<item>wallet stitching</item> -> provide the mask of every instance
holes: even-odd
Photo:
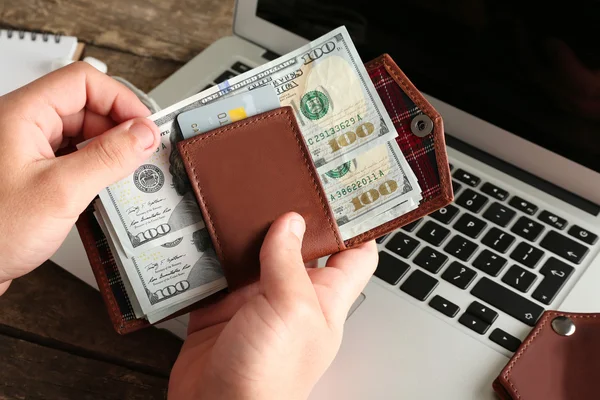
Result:
[[[197,142],[209,139],[219,134],[241,127],[256,123],[259,121],[275,117],[284,114],[288,120],[293,133],[296,139],[299,148],[304,158],[305,164],[314,184],[315,192],[318,196],[330,226],[333,235],[337,244],[338,251],[341,250],[340,240],[335,231],[330,215],[324,202],[323,194],[318,189],[318,185],[314,171],[310,167],[306,153],[301,144],[300,140],[303,139],[298,131],[294,126],[288,112],[284,110],[261,117],[252,120],[238,125],[230,126],[209,134],[201,135],[195,139],[183,144],[183,152],[189,165],[192,165],[187,149],[187,147]],[[194,167],[191,167],[199,194],[200,200],[205,208],[209,221],[212,230],[215,234],[219,251],[224,260],[222,249],[211,217],[210,212],[202,194],[198,177]]]
[[[518,399],[521,399],[521,395],[520,395],[518,390],[510,379],[510,375],[514,366],[541,331],[551,317],[563,315],[573,319],[580,319],[584,318],[586,319],[595,318],[598,316],[594,314],[588,315],[581,315],[565,314],[554,312],[548,312],[538,327],[533,334],[526,342],[514,358],[510,363],[505,373],[504,374],[504,378],[510,385]]]

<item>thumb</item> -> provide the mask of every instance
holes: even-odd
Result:
[[[314,291],[312,284],[304,265],[301,253],[302,242],[305,229],[304,219],[298,213],[286,213],[273,222],[266,236],[262,246],[260,255],[261,271],[261,291],[268,295],[281,298],[298,295],[303,292],[307,294]]]
[[[61,175],[66,176],[76,189],[78,203],[87,205],[104,188],[131,174],[147,159],[155,152],[160,140],[158,128],[153,122],[145,118],[137,118],[124,122],[96,137],[84,147],[75,152],[60,158],[60,165]]]

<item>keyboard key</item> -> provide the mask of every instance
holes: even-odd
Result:
[[[215,79],[214,82],[217,84],[219,84],[233,77],[237,76],[237,74],[231,71],[227,70],[224,72]]]
[[[393,252],[404,258],[409,258],[418,247],[421,243],[415,239],[408,236],[401,232],[397,232],[392,238],[386,245],[386,247]]]
[[[477,257],[473,262],[473,266],[482,271],[492,276],[498,276],[501,270],[503,269],[507,262],[503,257],[501,257],[486,249],[484,249]]]
[[[597,235],[580,227],[576,225],[574,225],[569,229],[568,234],[586,243],[591,245],[595,244],[598,239]]]
[[[239,73],[243,73],[248,71],[252,68],[243,63],[238,61],[231,66],[231,69]]]
[[[434,274],[440,271],[440,270],[449,258],[445,255],[435,250],[428,246],[426,246],[413,260],[415,264],[425,269]]]
[[[417,236],[422,239],[435,246],[439,246],[448,236],[450,232],[449,230],[431,221],[427,221],[423,227],[418,231]]]
[[[545,263],[540,272],[544,277],[543,281],[538,286],[532,295],[533,298],[545,304],[550,304],[562,288],[573,272],[574,268],[559,260],[551,256]]]
[[[512,352],[516,352],[522,342],[517,338],[513,336],[498,328],[497,328],[493,330],[489,337],[492,341]]]
[[[543,222],[557,229],[561,230],[565,228],[567,224],[567,221],[563,218],[560,217],[545,210],[544,210],[538,215],[538,219]]]
[[[524,293],[528,291],[535,281],[536,279],[536,275],[514,264],[507,272],[501,280],[506,283],[510,286]]]
[[[411,267],[408,264],[385,252],[381,251],[379,253],[379,262],[374,275],[388,283],[392,285],[396,285]]]
[[[473,281],[477,274],[475,271],[457,262],[453,262],[446,270],[441,277],[445,280],[462,289],[466,289],[471,283]]]
[[[482,186],[480,190],[484,193],[485,193],[497,199],[502,201],[506,199],[509,195],[507,191],[496,186],[488,182],[487,182],[482,185]]]
[[[501,253],[505,253],[515,240],[514,236],[504,232],[497,228],[493,227],[486,234],[483,238],[481,242],[487,246]]]
[[[510,256],[514,260],[530,268],[535,268],[538,263],[544,255],[543,251],[532,246],[524,242],[520,242],[517,246],[513,251]]]
[[[456,194],[462,187],[462,184],[458,183],[458,182],[453,180],[452,183],[453,192]]]
[[[506,227],[516,214],[515,211],[495,201],[483,214],[484,218],[502,227]]]
[[[535,205],[517,196],[513,196],[513,198],[509,201],[509,205],[510,205],[516,209],[528,214],[533,215],[537,211],[538,207]]]
[[[215,85],[211,83],[211,84],[206,85],[200,92],[208,89],[214,86]]]
[[[438,280],[423,272],[419,270],[414,270],[411,274],[406,280],[400,287],[401,290],[407,293],[420,301],[424,301],[433,291],[437,286],[440,282]]]
[[[436,310],[447,316],[451,318],[455,317],[460,310],[458,306],[438,295],[436,295],[430,300],[429,305]]]
[[[543,308],[509,289],[491,280],[486,277],[482,277],[473,288],[470,293],[481,300],[502,311],[510,315],[520,321],[528,325],[533,327],[543,312]]]
[[[589,250],[587,247],[554,231],[549,231],[545,236],[540,243],[540,246],[575,264],[580,264],[583,259]]]
[[[422,219],[418,219],[418,220],[412,222],[402,227],[402,229],[408,232],[413,232],[417,226],[421,223]]]
[[[465,189],[456,201],[456,205],[457,204],[474,213],[478,213],[488,201],[487,197],[475,192],[470,189]]]
[[[485,222],[477,218],[470,214],[464,213],[453,226],[458,231],[472,238],[477,238],[482,232],[487,225]]]
[[[494,323],[498,316],[497,312],[482,304],[474,300],[469,306],[466,311],[466,313],[470,314],[487,323],[491,325]]]
[[[459,235],[455,235],[450,241],[444,248],[446,252],[458,258],[463,261],[468,261],[476,250],[477,250],[478,246],[474,243],[463,237]]]
[[[429,215],[433,218],[445,224],[449,224],[459,213],[459,209],[452,205],[448,205],[447,207],[441,208]]]
[[[490,325],[471,315],[467,313],[465,313],[459,318],[459,322],[463,325],[476,332],[482,335],[486,333],[490,326]]]
[[[451,172],[454,168],[453,164],[449,163],[449,168]]]
[[[380,244],[384,242],[390,235],[390,233],[386,234],[376,239],[376,243]]]
[[[543,225],[532,220],[526,217],[520,217],[515,224],[511,229],[511,231],[524,238],[531,241],[535,241],[537,239],[544,229]]]
[[[458,169],[453,175],[453,177],[457,180],[473,187],[475,187],[480,183],[481,179],[478,177],[472,174],[467,172],[462,169]]]

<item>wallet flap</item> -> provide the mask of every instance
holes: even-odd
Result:
[[[302,247],[302,254],[305,262],[343,250],[344,245],[332,212],[291,107],[286,106],[245,119],[178,143],[180,153],[208,229],[231,290],[258,279],[260,270],[259,259],[260,248],[271,223],[285,212],[294,211],[302,215],[306,223],[306,230]]]
[[[379,237],[431,213],[451,203],[454,197],[445,141],[442,117],[417,89],[388,54],[384,54],[364,65],[398,133],[396,141],[417,179],[421,189],[422,199],[418,208],[373,229],[346,241],[346,246],[350,247]]]
[[[493,387],[502,398],[528,400],[564,400],[568,399],[589,400],[599,398],[597,383],[600,369],[600,314],[574,313],[566,313],[554,311],[546,311],[495,381]]]

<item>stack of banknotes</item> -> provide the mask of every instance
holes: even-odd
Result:
[[[159,126],[162,140],[155,153],[130,176],[104,189],[94,203],[95,215],[105,234],[118,266],[136,316],[156,322],[199,300],[225,288],[227,284],[176,146],[177,142],[238,120],[283,106],[292,106],[344,241],[415,209],[421,200],[421,190],[415,176],[395,140],[398,135],[345,28],[341,27],[292,52],[184,100],[149,117]],[[231,196],[244,196],[234,190]],[[214,168],[228,168],[224,165]]]

